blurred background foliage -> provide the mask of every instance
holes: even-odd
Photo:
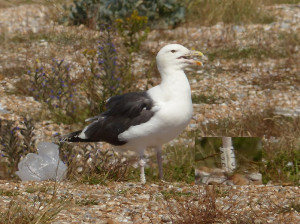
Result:
[[[72,5],[68,7],[70,12],[68,18],[71,23],[75,25],[84,24],[91,28],[97,28],[103,23],[111,23],[118,19],[123,19],[130,16],[136,10],[140,16],[148,17],[149,25],[153,28],[165,28],[170,26],[173,27],[180,23],[184,21],[185,15],[185,8],[180,1],[176,0],[142,0],[144,1],[136,0],[129,0],[125,1],[121,0],[74,0]]]
[[[173,28],[184,22],[192,23],[200,25],[212,25],[218,22],[241,24],[248,23],[271,23],[276,19],[266,11],[261,9],[260,5],[279,4],[296,4],[300,0],[228,0],[224,1],[220,0],[185,0],[181,1],[177,0],[129,0],[125,1],[121,0],[73,0],[73,3],[67,7],[70,14],[64,19],[75,25],[84,24],[91,28],[96,28],[104,22],[110,23],[118,19],[123,19],[130,16],[135,9],[139,16],[143,16],[147,17],[151,28]]]

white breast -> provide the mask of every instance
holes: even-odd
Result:
[[[159,85],[149,90],[148,93],[155,103],[153,109],[155,113],[153,117],[148,122],[138,125],[130,127],[129,129],[118,136],[120,140],[124,140],[130,142],[125,145],[125,148],[136,147],[144,148],[148,146],[159,146],[175,138],[183,131],[190,121],[193,112],[193,108],[191,98],[189,84],[184,74],[185,81],[183,80],[170,86]]]

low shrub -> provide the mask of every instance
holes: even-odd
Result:
[[[179,1],[175,0],[145,0],[141,1],[137,0],[130,0],[126,1],[118,0],[111,0],[107,1],[101,0],[74,0],[72,5],[67,9],[70,11],[69,16],[69,21],[73,24],[77,25],[84,24],[91,28],[99,28],[99,25],[103,23],[111,23],[117,19],[123,19],[129,16],[136,10],[139,15],[147,17],[149,22],[150,26],[155,27],[164,27],[175,26],[184,20],[185,12],[185,8]]]

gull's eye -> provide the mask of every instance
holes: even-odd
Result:
[[[172,53],[175,53],[177,51],[175,50],[171,50]]]

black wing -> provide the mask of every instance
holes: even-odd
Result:
[[[107,111],[94,118],[88,119],[93,121],[86,129],[84,133],[87,139],[84,139],[85,143],[87,141],[93,142],[104,141],[114,145],[122,145],[126,143],[125,141],[120,141],[117,136],[128,129],[132,126],[138,125],[146,122],[151,119],[154,114],[154,112],[150,110],[153,106],[153,101],[150,97],[146,92],[135,92],[117,96],[111,97],[108,101],[106,105]]]

